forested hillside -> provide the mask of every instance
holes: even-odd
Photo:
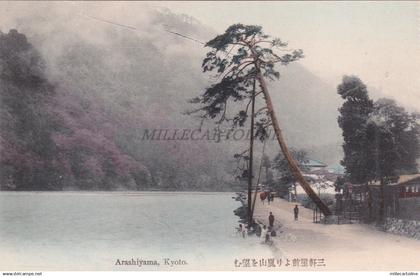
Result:
[[[42,12],[17,10],[16,20],[2,24],[16,28],[2,29],[0,49],[1,87],[1,189],[24,190],[74,190],[83,189],[96,190],[135,189],[225,190],[237,185],[232,174],[236,165],[233,161],[233,155],[247,147],[247,140],[217,143],[213,141],[147,141],[143,139],[145,130],[162,129],[197,129],[201,121],[182,113],[192,108],[187,101],[202,92],[212,79],[202,73],[200,67],[205,49],[199,44],[164,30],[173,30],[205,42],[214,34],[212,30],[186,15],[177,15],[167,10],[145,9],[136,22],[126,22],[121,18],[115,20],[136,27],[136,31],[85,16],[77,16],[78,10],[55,10],[53,5],[47,10],[42,11],[43,17],[33,16]],[[341,157],[341,137],[336,120],[338,107],[341,103],[333,86],[328,85],[297,63],[280,69],[281,77],[279,82],[270,84],[276,109],[286,137],[292,147],[308,149],[313,158],[329,163],[338,162]],[[268,145],[267,153],[278,151],[277,144]],[[215,125],[205,124],[204,128],[212,129]]]

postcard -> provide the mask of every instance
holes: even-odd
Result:
[[[388,275],[419,275],[420,262],[420,2],[326,2],[250,1],[50,2],[0,1],[0,271],[5,275],[40,275],[53,271],[109,271],[113,272],[180,271],[384,272]]]

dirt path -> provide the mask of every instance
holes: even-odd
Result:
[[[268,225],[268,217],[270,210],[275,215],[275,227],[279,227],[278,236],[274,238],[275,247],[279,249],[276,255],[281,254],[283,258],[324,258],[326,266],[322,270],[369,270],[402,271],[420,271],[420,241],[391,234],[380,231],[371,226],[359,224],[331,225],[317,224],[312,222],[312,211],[300,206],[299,220],[294,222],[293,209],[295,204],[282,199],[276,198],[273,203],[263,205],[259,200],[256,204],[255,218],[259,221]],[[299,266],[299,270],[305,269]]]

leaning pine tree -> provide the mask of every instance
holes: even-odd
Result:
[[[190,113],[199,113],[202,119],[213,119],[219,124],[223,122],[232,122],[232,127],[243,126],[249,116],[251,119],[251,125],[255,125],[255,135],[263,139],[267,136],[267,128],[273,126],[277,140],[293,174],[311,199],[326,216],[331,214],[329,208],[323,203],[304,178],[296,162],[291,155],[282,135],[267,86],[267,79],[273,80],[279,79],[280,75],[274,68],[275,64],[286,65],[303,57],[302,50],[287,50],[287,44],[278,39],[271,38],[263,32],[260,26],[236,24],[231,26],[222,34],[207,42],[205,46],[211,48],[204,59],[202,64],[203,72],[215,73],[216,83],[209,86],[201,96],[193,99],[191,102],[202,106]],[[250,198],[251,200],[251,180],[248,185],[248,220],[252,221]],[[258,96],[262,97],[265,104],[261,109],[254,111],[255,101]],[[230,111],[236,112],[230,119],[228,115]],[[251,104],[251,116],[248,115],[248,109]],[[247,173],[251,174],[252,162]],[[251,129],[251,139],[255,138]],[[279,54],[280,51],[286,51],[286,54]],[[252,148],[250,154],[252,160]]]

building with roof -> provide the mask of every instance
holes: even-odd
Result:
[[[410,220],[420,220],[420,174],[415,174],[411,175],[401,175],[391,183],[384,186],[384,211],[386,217],[391,217]],[[365,218],[368,214],[369,204],[373,215],[376,216],[379,212],[381,200],[381,189],[379,181],[375,181],[368,184],[356,184],[348,182],[344,183],[343,200],[349,201],[353,204],[360,206],[359,210]]]
[[[401,175],[399,178],[397,183],[390,184],[389,186],[391,187],[395,187],[396,191],[399,195],[399,198],[420,198],[420,174],[415,174],[413,175]]]
[[[385,207],[386,215],[390,217],[394,217],[406,219],[416,220],[420,220],[420,174],[414,174],[412,175],[403,175],[399,176],[398,180],[385,186],[384,191],[385,203]],[[379,194],[379,183],[375,181],[371,186],[376,193]]]
[[[324,169],[328,166],[326,164],[316,160],[312,159],[308,159],[307,162],[306,162],[302,164],[301,165],[306,167],[310,169],[308,170],[317,170]]]

